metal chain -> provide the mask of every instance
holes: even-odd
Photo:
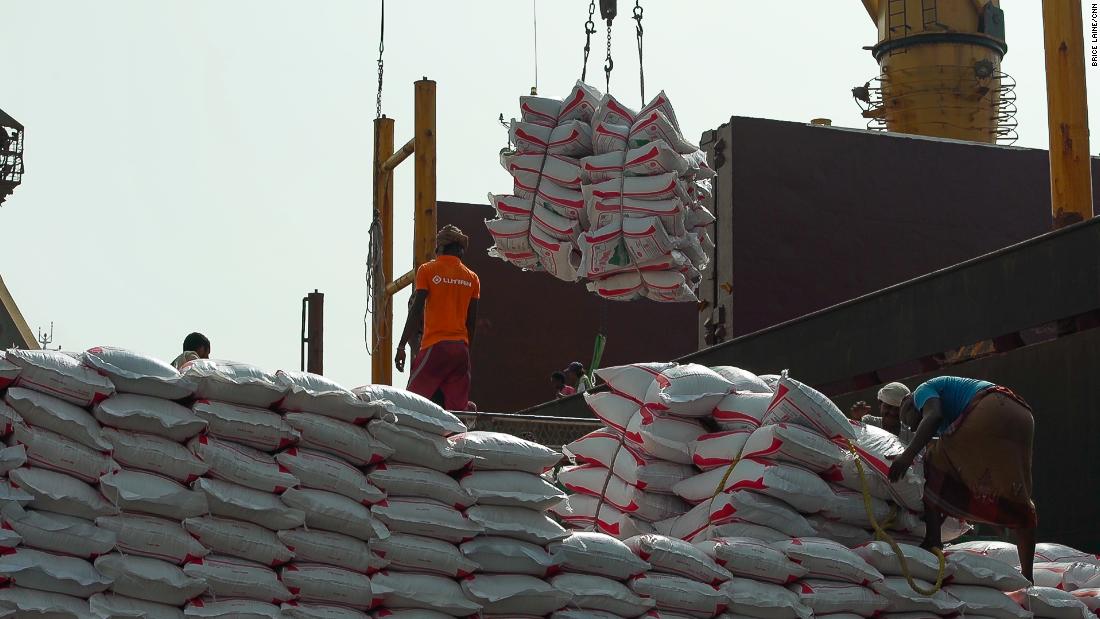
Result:
[[[584,82],[586,77],[587,64],[591,48],[591,35],[597,32],[593,18],[595,11],[595,0],[591,0],[588,11],[588,19],[585,23],[586,42],[583,51],[583,60],[581,81]]]
[[[643,28],[642,24],[643,14],[643,8],[641,7],[640,0],[636,0],[635,6],[633,10],[633,18],[636,22],[636,33],[639,63],[639,73],[641,102],[641,106],[646,106],[643,55]]]
[[[605,92],[609,92],[610,88],[609,84],[610,80],[610,76],[614,66],[614,64],[611,53],[612,42],[611,27],[611,20],[607,20],[607,46],[606,59],[604,67],[605,77]]]
[[[379,47],[378,49],[379,53],[377,63],[377,76],[378,82],[376,100],[376,118],[382,117],[382,101],[383,81],[384,65],[383,61],[384,43],[384,0],[381,1],[380,30]]]

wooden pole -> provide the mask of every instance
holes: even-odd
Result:
[[[1051,192],[1051,207],[1055,229],[1093,217],[1091,167],[1090,163],[1082,15],[1080,0],[1042,0],[1046,68]]]
[[[436,199],[436,82],[425,78],[415,82],[414,149],[414,174],[415,192],[414,215],[414,269],[435,258],[435,237],[437,230]]]
[[[324,294],[316,290],[307,295],[308,314],[307,329],[307,351],[306,370],[312,374],[323,375],[323,350]]]
[[[382,235],[382,273],[375,273],[375,286],[372,311],[377,319],[372,324],[371,382],[377,384],[392,385],[391,354],[393,350],[393,309],[392,298],[384,292],[393,276],[393,193],[392,172],[383,169],[383,165],[394,153],[394,121],[384,116],[374,120],[373,207],[379,218]]]

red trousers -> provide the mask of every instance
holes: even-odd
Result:
[[[431,399],[438,389],[444,394],[444,408],[453,411],[465,411],[468,405],[471,380],[471,368],[469,348],[464,341],[442,341],[420,351],[413,360],[407,390]]]

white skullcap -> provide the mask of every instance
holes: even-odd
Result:
[[[910,389],[905,385],[899,382],[892,382],[882,387],[879,391],[877,396],[880,401],[891,406],[900,406],[904,398],[910,394]]]

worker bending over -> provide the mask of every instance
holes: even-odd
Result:
[[[439,390],[443,395],[445,409],[464,412],[468,408],[471,379],[470,345],[474,336],[480,285],[477,275],[463,264],[461,259],[469,243],[468,237],[457,227],[448,224],[438,232],[436,242],[437,258],[417,268],[413,301],[397,349],[395,364],[399,372],[404,370],[407,344],[414,339],[419,329],[423,329],[419,350],[413,359],[407,389],[429,399]]]
[[[1034,420],[1030,407],[1010,390],[985,381],[943,375],[923,383],[902,401],[901,419],[915,431],[915,436],[905,451],[894,460],[889,471],[891,481],[899,480],[926,446],[924,500],[926,535],[922,547],[941,548],[940,529],[944,513],[974,523],[983,523],[1015,529],[1022,574],[1032,582],[1037,514],[1032,497],[1032,455]]]

